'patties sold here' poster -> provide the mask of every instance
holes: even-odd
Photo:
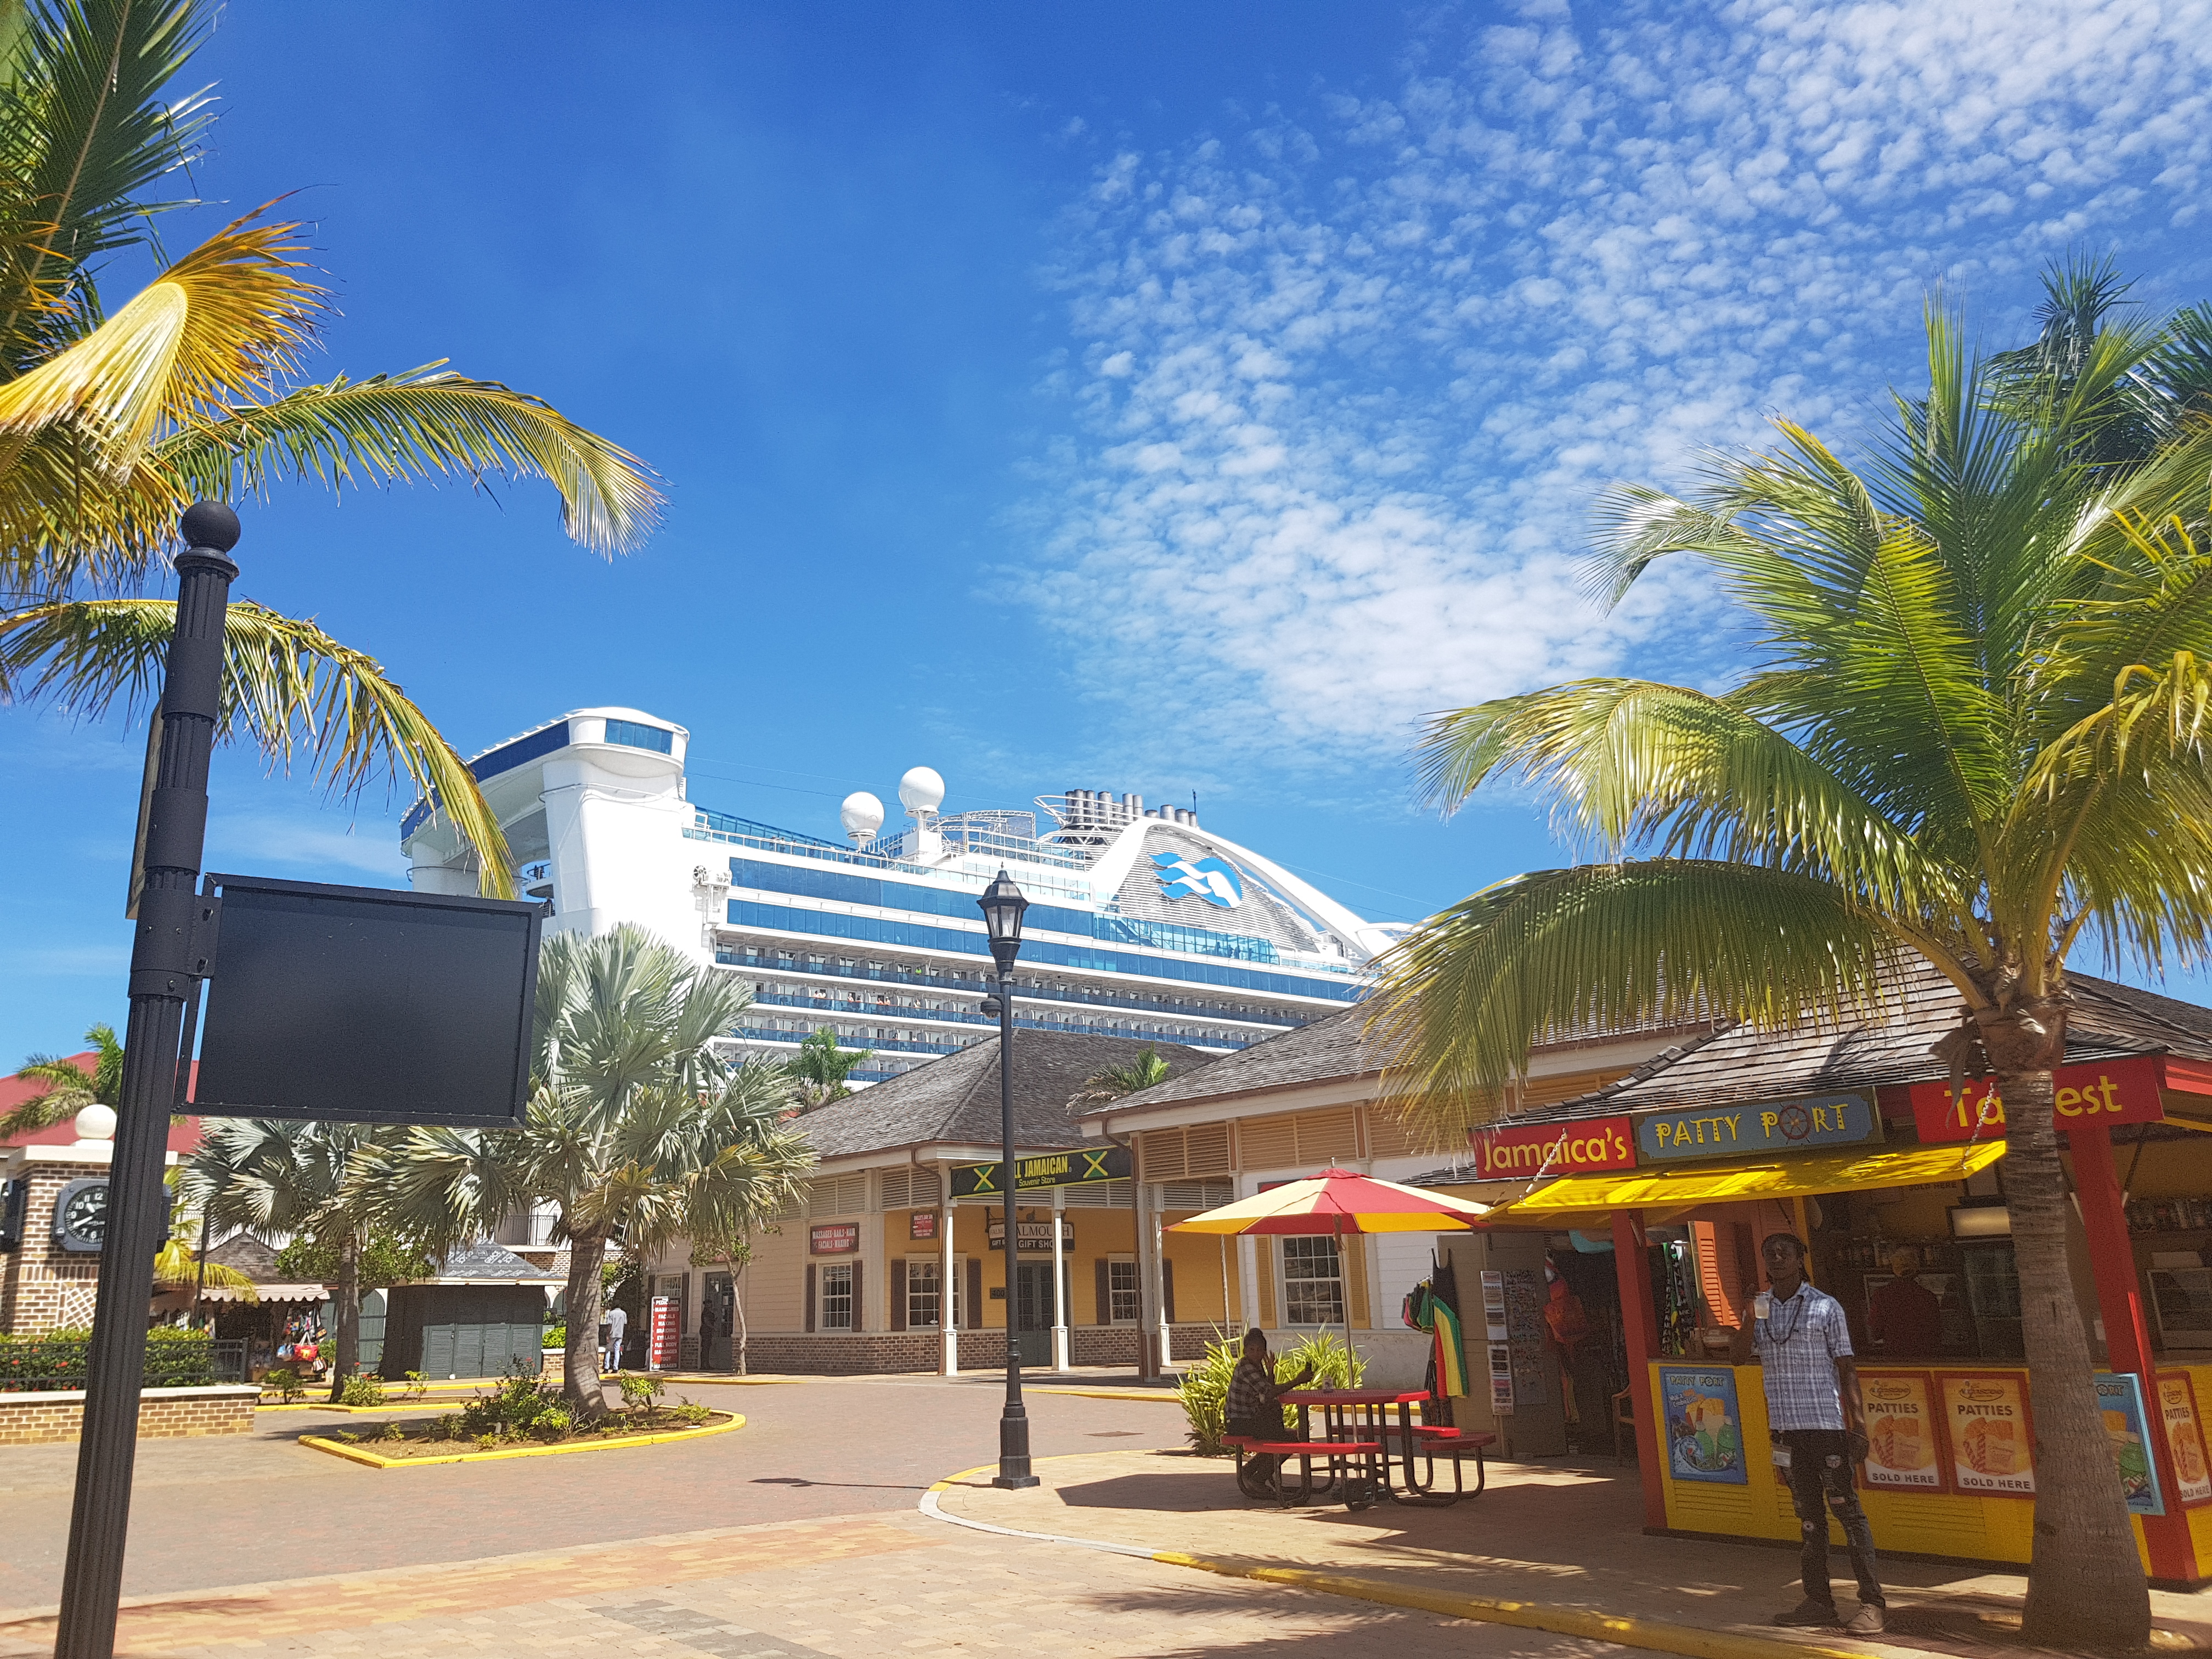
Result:
[[[1937,1377],[1957,1490],[1963,1494],[2032,1496],[2035,1491],[2027,1378],[2025,1372],[1940,1373]]]
[[[1937,1429],[1930,1377],[1925,1372],[1869,1370],[1859,1372],[1869,1451],[1863,1470],[1869,1488],[1940,1492],[1946,1487],[1937,1450]]]

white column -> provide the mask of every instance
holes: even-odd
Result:
[[[1052,1212],[1054,1308],[1053,1347],[1054,1370],[1065,1372],[1070,1369],[1070,1340],[1062,1230],[1066,1188],[1061,1186],[1054,1188]]]
[[[1171,1333],[1165,1298],[1164,1249],[1162,1193],[1156,1185],[1152,1194],[1152,1230],[1154,1279],[1154,1305],[1158,1316],[1158,1334],[1160,1374],[1164,1376],[1170,1370],[1172,1358]]]
[[[955,1255],[954,1210],[951,1192],[951,1165],[941,1163],[938,1166],[940,1190],[939,1228],[940,1235],[940,1302],[941,1374],[948,1376],[959,1375],[957,1329],[955,1321],[956,1277],[958,1265]]]

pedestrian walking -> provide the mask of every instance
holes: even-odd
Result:
[[[607,1333],[606,1346],[603,1369],[608,1371],[621,1370],[624,1336],[628,1317],[624,1310],[617,1306],[608,1309],[605,1322]]]
[[[1734,1364],[1760,1363],[1776,1461],[1785,1468],[1802,1533],[1802,1601],[1772,1620],[1778,1626],[1841,1627],[1855,1636],[1881,1633],[1887,1602],[1877,1578],[1870,1526],[1855,1488],[1854,1469],[1869,1450],[1853,1348],[1842,1305],[1804,1279],[1805,1245],[1794,1234],[1777,1233],[1763,1241],[1761,1256],[1771,1289],[1755,1297],[1752,1324],[1737,1328],[1730,1342]],[[1847,1624],[1839,1620],[1830,1581],[1827,1519],[1832,1511],[1844,1531],[1858,1589],[1859,1607]]]

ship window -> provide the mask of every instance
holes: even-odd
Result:
[[[605,741],[609,744],[632,747],[664,754],[672,754],[672,733],[665,729],[633,721],[609,719],[605,723]]]

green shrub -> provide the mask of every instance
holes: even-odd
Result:
[[[1187,1438],[1200,1456],[1222,1456],[1230,1453],[1220,1438],[1225,1431],[1225,1401],[1231,1378],[1243,1350],[1242,1337],[1210,1343],[1204,1357],[1186,1370],[1178,1385],[1178,1396],[1187,1414]],[[1364,1362],[1334,1335],[1325,1332],[1309,1336],[1287,1352],[1272,1353],[1278,1381],[1295,1376],[1301,1368],[1310,1365],[1314,1373],[1303,1386],[1318,1389],[1357,1389],[1364,1375]],[[1295,1407],[1285,1407],[1285,1432],[1294,1432],[1297,1420]]]
[[[264,1374],[262,1385],[266,1389],[274,1389],[283,1401],[288,1403],[300,1400],[306,1392],[306,1382],[297,1371],[288,1366],[276,1368]]]
[[[686,1401],[672,1408],[672,1414],[683,1422],[695,1425],[703,1425],[708,1421],[713,1414],[712,1409],[704,1404]]]
[[[331,1437],[338,1442],[349,1444],[359,1443],[361,1437],[359,1434],[352,1431],[335,1431]]]
[[[567,1341],[567,1331],[564,1324],[553,1324],[544,1327],[542,1337],[542,1346],[547,1349],[565,1349]]]
[[[383,1425],[375,1438],[386,1442],[396,1442],[404,1440],[405,1435],[403,1427],[396,1421],[389,1421]]]
[[[407,1400],[421,1400],[427,1395],[428,1382],[424,1373],[419,1370],[409,1370],[404,1373],[405,1382],[401,1390],[402,1397]]]
[[[475,1437],[475,1443],[479,1449],[488,1450],[496,1449],[500,1443],[500,1435],[488,1432]]]
[[[374,1380],[357,1373],[344,1379],[342,1384],[337,1403],[350,1407],[376,1407],[388,1402],[386,1391]]]
[[[530,1426],[530,1431],[541,1439],[550,1443],[556,1441],[566,1436],[573,1427],[573,1419],[566,1409],[557,1407],[551,1407],[539,1413]]]
[[[0,1337],[0,1392],[76,1389],[85,1388],[90,1353],[89,1331],[72,1328],[21,1337]],[[211,1333],[165,1326],[149,1329],[141,1376],[143,1388],[205,1386],[214,1382]]]
[[[664,1392],[665,1383],[661,1378],[654,1375],[623,1373],[617,1378],[625,1407],[640,1408],[652,1406]]]
[[[461,1419],[458,1413],[444,1413],[434,1419],[426,1426],[425,1437],[429,1440],[441,1442],[452,1440],[459,1434]]]

